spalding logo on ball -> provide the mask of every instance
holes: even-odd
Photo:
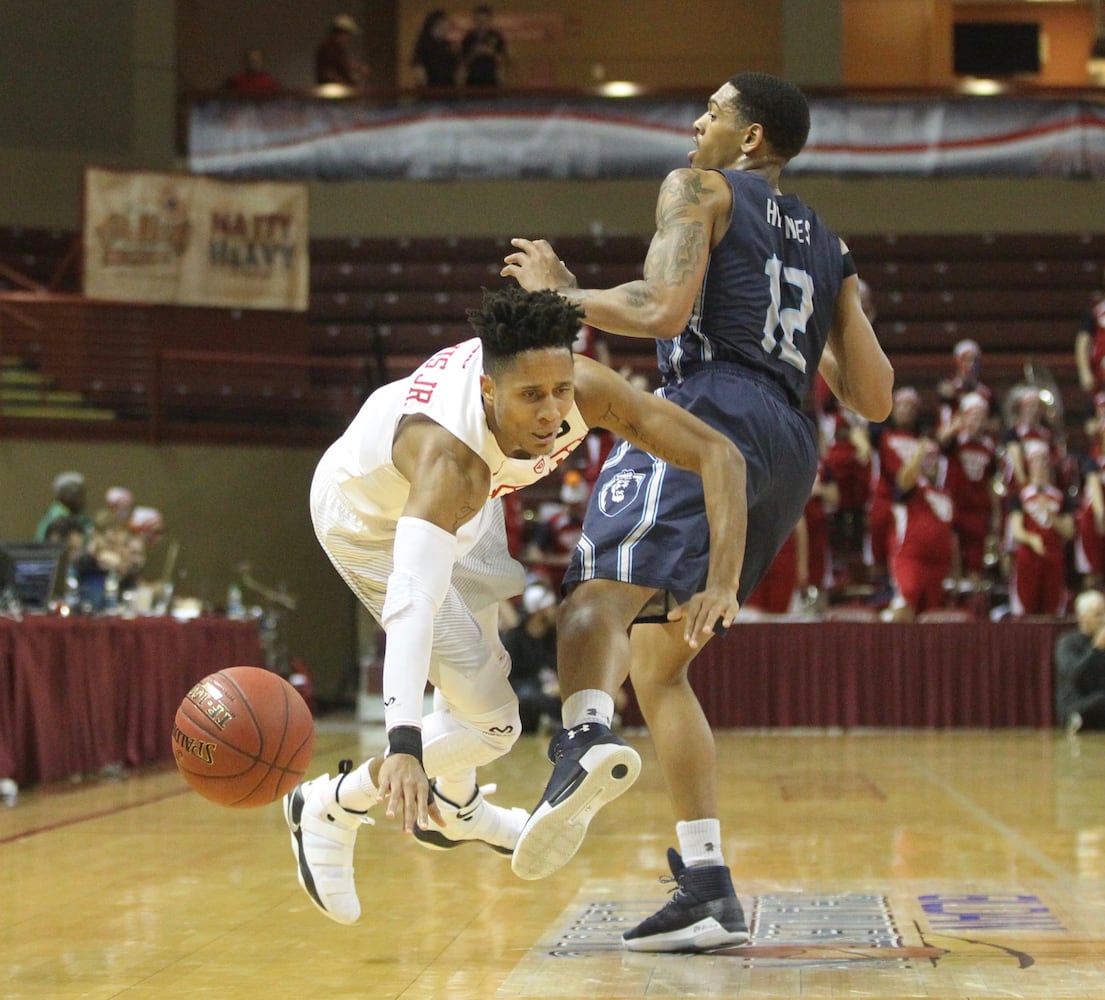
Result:
[[[314,747],[315,731],[310,710],[296,689],[277,674],[259,667],[237,666],[215,672],[197,683],[186,695],[176,713],[172,736],[176,765],[189,785],[204,798],[221,805],[242,808],[259,807],[276,801],[297,785],[310,765]]]

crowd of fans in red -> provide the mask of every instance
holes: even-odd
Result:
[[[1079,401],[1064,401],[1055,383],[1021,383],[999,398],[985,382],[983,353],[976,342],[964,339],[954,346],[947,376],[937,387],[937,406],[926,408],[918,390],[902,385],[895,391],[893,413],[885,423],[873,426],[838,404],[820,380],[809,406],[820,431],[821,467],[802,519],[756,591],[745,602],[746,613],[815,615],[840,606],[868,609],[886,620],[909,621],[953,608],[966,617],[1063,616],[1073,593],[1105,582],[1105,300],[1083,322],[1075,347],[1081,386],[1090,401],[1077,451],[1068,446],[1067,427],[1081,416]],[[591,485],[612,442],[597,433],[577,464],[562,476],[560,497],[526,510],[518,499],[510,512],[515,554],[527,562],[534,577],[557,585],[580,532]]]

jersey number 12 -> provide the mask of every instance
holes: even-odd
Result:
[[[805,333],[806,324],[813,311],[813,282],[811,277],[804,269],[793,267],[784,267],[779,259],[774,255],[765,262],[765,273],[769,280],[771,302],[766,314],[761,345],[764,350],[805,373],[807,365],[805,356],[795,346],[795,333]],[[799,290],[802,298],[798,307],[782,307],[781,285],[783,281]]]

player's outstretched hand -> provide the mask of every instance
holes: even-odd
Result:
[[[712,634],[719,620],[723,627],[728,628],[732,623],[740,607],[736,594],[729,590],[709,588],[695,594],[684,604],[670,611],[667,616],[670,622],[684,621],[684,639],[692,649],[697,649]]]
[[[576,279],[546,240],[531,241],[523,238],[513,238],[510,243],[518,250],[504,257],[504,266],[500,272],[501,277],[513,277],[524,290],[531,291],[552,290],[577,287]]]
[[[387,799],[386,817],[390,819],[400,816],[405,834],[413,833],[415,822],[422,829],[428,829],[431,816],[436,824],[443,825],[444,820],[437,805],[432,799],[429,781],[419,760],[410,754],[394,753],[388,755],[380,767],[377,784],[380,800]]]

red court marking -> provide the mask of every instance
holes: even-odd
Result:
[[[118,814],[185,794],[194,794],[190,788],[186,787],[138,801],[97,811],[32,828],[0,838],[0,845],[65,828],[101,818]]]

